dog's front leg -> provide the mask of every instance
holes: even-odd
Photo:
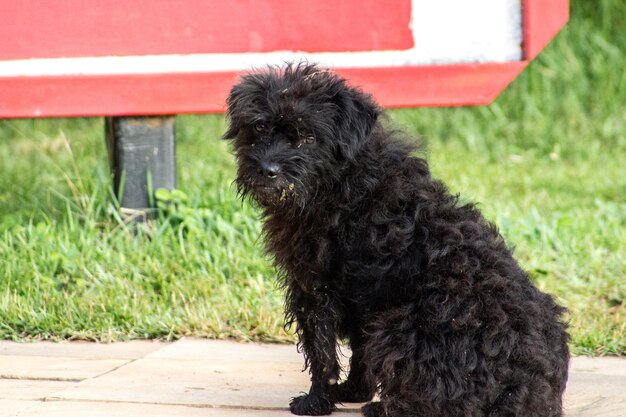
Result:
[[[348,375],[347,380],[333,387],[333,399],[338,402],[364,402],[371,401],[376,391],[375,383],[367,378],[367,369],[364,360],[364,343],[363,338],[359,335],[352,335],[350,338],[350,347],[352,351],[352,355],[350,361],[350,371]]]
[[[312,299],[308,299],[306,303],[297,307],[294,311],[297,322],[300,344],[304,352],[311,375],[311,385],[309,393],[295,398],[291,401],[290,406],[292,413],[299,415],[329,415],[335,406],[331,398],[330,387],[338,382],[340,366],[337,357],[335,327],[335,316],[328,295],[317,295]]]

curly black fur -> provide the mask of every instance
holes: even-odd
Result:
[[[224,137],[233,140],[238,165],[237,182],[239,192],[257,202],[264,216],[264,234],[268,252],[272,254],[287,291],[286,318],[295,328],[313,381],[309,393],[291,400],[291,411],[302,416],[330,414],[336,402],[370,401],[378,389],[381,400],[363,408],[365,416],[468,417],[561,417],[561,398],[567,377],[568,355],[566,326],[562,320],[563,309],[551,297],[539,291],[515,260],[495,226],[484,219],[474,204],[460,204],[441,182],[431,177],[426,160],[416,156],[416,145],[381,124],[382,110],[364,93],[347,85],[343,79],[314,65],[298,64],[247,75],[233,88],[227,102],[230,125]],[[347,340],[352,351],[348,379],[337,385],[341,372],[336,349],[338,340]]]

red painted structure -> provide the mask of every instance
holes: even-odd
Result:
[[[357,10],[354,1],[284,1],[250,0],[246,1],[202,0],[173,1],[169,0],[147,0],[130,2],[122,0],[95,1],[75,0],[9,0],[0,2],[2,21],[0,28],[0,59],[9,59],[128,55],[264,52],[279,50],[294,50],[308,52],[325,52],[406,49],[412,46],[410,26],[411,0],[359,0]],[[363,24],[354,24],[355,18]]]
[[[263,52],[281,49],[322,52],[404,49],[412,46],[411,32],[407,29],[410,16],[410,0],[382,2],[376,0],[292,2],[250,0],[246,2],[188,0],[184,2],[152,0],[132,2],[116,1],[0,0],[0,39],[0,60],[89,56],[239,52]],[[142,73],[106,75],[52,75],[0,76],[0,117],[102,116],[221,112],[229,89],[240,75],[239,71],[140,74]],[[523,0],[523,60],[514,62],[469,64],[336,69],[340,74],[374,95],[381,104],[388,107],[462,105],[478,105],[490,103],[526,66],[568,20],[568,0]],[[295,31],[288,23],[303,16],[309,19],[305,30]],[[237,25],[227,18],[228,13],[237,13]],[[302,13],[302,7],[309,8],[306,15]],[[271,25],[277,21],[286,22],[280,25]],[[317,14],[325,19],[311,18]]]

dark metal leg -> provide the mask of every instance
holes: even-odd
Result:
[[[156,189],[161,188],[172,189],[176,187],[175,142],[175,116],[157,116],[155,117],[107,117],[105,121],[105,131],[110,165],[113,175],[113,182],[114,190],[119,197],[122,210],[125,214],[132,216],[135,220],[142,221],[146,219],[149,213],[155,206],[153,196]]]

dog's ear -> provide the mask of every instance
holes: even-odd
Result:
[[[335,97],[334,101],[338,108],[339,114],[337,122],[338,130],[337,134],[338,146],[338,150],[345,159],[353,159],[356,154],[363,144],[368,140],[381,112],[381,108],[375,103],[371,96],[355,88],[344,86]]]
[[[244,94],[245,89],[241,83],[233,86],[226,101],[227,106],[226,115],[228,122],[228,128],[221,138],[226,139],[233,139],[239,134],[239,121],[237,115],[239,112],[238,110],[241,105],[241,101]]]
[[[228,128],[221,138],[226,139],[234,139],[237,135],[239,131],[239,129],[236,123],[231,119],[230,119]]]

